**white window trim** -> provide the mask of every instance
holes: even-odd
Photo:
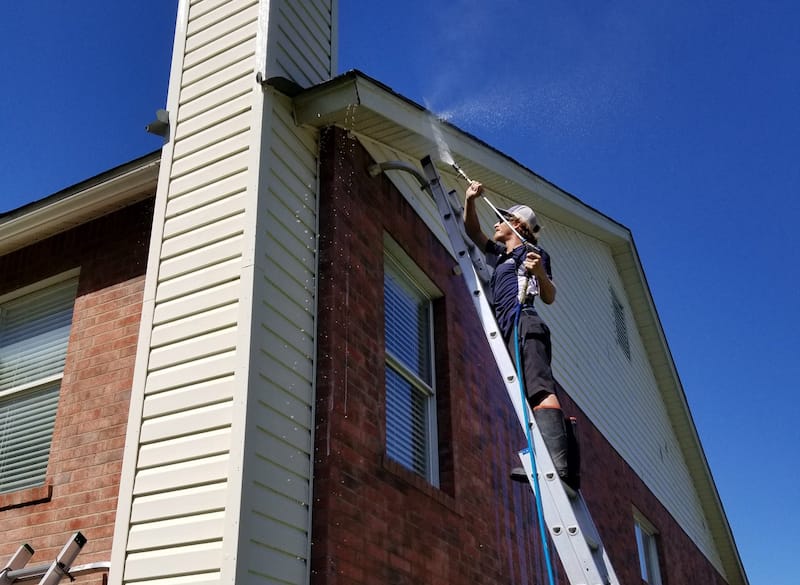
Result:
[[[78,280],[81,268],[75,268],[36,282],[16,289],[10,292],[0,295],[0,309],[5,305],[26,296],[71,280]],[[0,391],[0,400],[12,402],[19,397],[23,397],[26,393],[50,386],[58,386],[57,390],[60,394],[60,388],[63,377],[63,368],[58,372],[43,376]],[[6,491],[2,493],[13,493],[17,491],[39,486],[30,484]],[[48,462],[44,470],[46,475],[46,468],[49,464],[49,451],[52,447],[52,436],[50,436],[48,450]],[[77,296],[73,296],[72,301],[72,307],[73,313]],[[0,312],[0,317],[4,316]],[[53,417],[57,413],[53,412]]]
[[[51,286],[70,279],[79,276],[81,268],[77,267],[50,277],[43,279],[4,294],[0,294],[0,305],[15,299]]]
[[[438,288],[406,253],[398,243],[384,232],[384,267],[388,263],[422,294],[429,302],[428,319],[429,330],[431,337],[429,361],[431,365],[431,381],[429,385],[419,378],[386,349],[386,364],[416,388],[426,394],[429,399],[426,403],[428,448],[427,449],[427,473],[426,480],[434,486],[439,488],[438,429],[435,352],[433,301],[443,296]]]
[[[642,582],[651,585],[662,585],[663,583],[660,572],[660,562],[657,541],[658,530],[655,527],[641,512],[634,508],[633,514],[637,551],[637,558],[639,562]],[[643,564],[645,570],[641,569]]]

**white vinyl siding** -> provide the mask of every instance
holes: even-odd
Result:
[[[270,18],[273,22],[271,43],[268,50],[266,78],[278,76],[290,79],[302,87],[308,87],[328,80],[336,69],[332,47],[333,39],[333,2],[322,0],[298,2],[270,2]]]
[[[236,373],[242,361],[239,351],[243,263],[247,250],[246,235],[249,186],[251,182],[254,60],[259,6],[255,0],[211,1],[186,3],[186,22],[177,27],[186,37],[176,42],[178,72],[174,68],[169,108],[175,130],[164,150],[159,188],[147,288],[143,316],[148,330],[142,338],[137,369],[146,369],[135,378],[141,406],[130,424],[138,430],[138,448],[132,451],[135,464],[129,486],[130,513],[119,518],[128,521],[121,561],[123,582],[144,581],[179,574],[192,583],[218,579],[222,569],[226,511],[231,483],[239,480],[231,475],[232,436],[235,418]]]
[[[392,256],[387,255],[385,261],[384,280],[385,345],[386,357],[386,450],[390,457],[425,478],[434,485],[438,485],[438,452],[433,349],[433,310],[431,298],[413,281]]]
[[[42,485],[45,480],[62,375],[64,367],[78,281],[76,277],[71,277],[13,297],[7,294],[5,300],[0,299],[0,493]]]
[[[271,130],[262,137],[262,187],[253,279],[251,351],[252,367],[247,435],[251,455],[244,465],[242,514],[246,516],[242,562],[257,581],[299,584],[307,582],[309,570],[313,451],[316,310],[317,232],[317,137],[314,131],[295,128],[292,120],[290,101],[276,95],[264,123]]]
[[[122,577],[111,575],[113,584],[180,579],[192,583],[247,580],[252,582],[306,584],[309,576],[311,487],[313,432],[317,218],[317,131],[295,126],[289,99],[258,83],[255,73],[286,76],[301,84],[330,78],[332,7],[324,2],[267,2],[255,0],[183,0],[180,5],[168,107],[174,127],[163,152],[154,219],[154,238],[146,282],[143,324],[133,395],[140,403],[129,424],[139,445],[127,447],[113,559],[122,569]]]

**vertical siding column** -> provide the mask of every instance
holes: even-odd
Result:
[[[317,204],[317,134],[294,127],[289,100],[256,81],[280,75],[304,86],[327,80],[334,70],[335,0],[180,0],[169,92],[170,138],[163,148],[112,556],[111,583],[201,583],[264,582],[307,583],[309,578],[310,524],[315,335]]]

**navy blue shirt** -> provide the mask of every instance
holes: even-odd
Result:
[[[487,263],[494,268],[490,283],[492,295],[492,306],[496,320],[504,337],[508,338],[512,333],[517,309],[519,305],[519,296],[526,279],[525,269],[522,264],[527,254],[526,245],[521,245],[510,252],[506,252],[505,246],[489,239],[485,251]],[[532,308],[534,299],[538,292],[538,283],[532,275],[527,298],[524,305]],[[538,248],[538,253],[541,257],[547,276],[552,279],[550,256],[544,249]]]

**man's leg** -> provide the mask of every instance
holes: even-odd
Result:
[[[561,479],[569,484],[578,476],[577,469],[570,473],[569,441],[564,417],[559,400],[555,393],[556,385],[551,367],[551,349],[549,328],[539,317],[527,315],[521,319],[520,330],[521,353],[527,399],[532,410],[535,421],[553,462],[554,468]],[[512,478],[518,480],[518,469],[512,470]],[[527,481],[523,470],[522,481]],[[579,488],[575,485],[570,487]]]

